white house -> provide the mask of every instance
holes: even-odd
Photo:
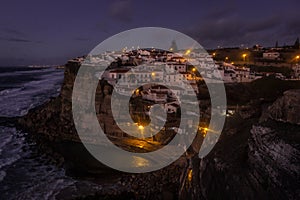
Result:
[[[279,59],[280,55],[280,53],[278,52],[264,52],[263,54],[263,58],[266,59],[275,60]]]
[[[298,65],[294,65],[292,68],[294,72],[294,76],[296,79],[300,79],[300,65],[296,64]]]
[[[142,92],[142,97],[145,101],[146,100],[152,101],[156,103],[163,103],[167,102],[167,93],[165,92],[153,92],[146,91]]]
[[[150,56],[151,53],[149,51],[141,49],[139,49],[137,53],[142,56]]]
[[[174,70],[178,72],[182,72],[182,73],[186,72],[186,64],[178,63],[169,63],[168,65],[167,63],[167,67],[171,70]]]
[[[179,102],[169,102],[171,103],[166,103],[165,105],[165,109],[167,112],[168,113],[176,113],[179,107],[180,107],[178,103]]]

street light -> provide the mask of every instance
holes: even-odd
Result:
[[[144,126],[143,125],[139,125],[138,128],[141,132],[142,138],[143,140],[144,138],[144,131],[143,133],[144,129]]]
[[[145,129],[144,128],[144,126],[140,125],[137,127],[141,130]]]
[[[244,61],[245,62],[247,54],[243,54],[242,56]]]
[[[194,66],[192,69],[193,74],[192,72],[193,77],[194,81],[196,78],[196,74],[195,76],[196,68]]]
[[[298,54],[295,58],[295,63],[298,63],[299,61],[300,56]]]
[[[186,49],[185,55],[189,55],[191,52],[191,50],[189,48],[187,51]]]

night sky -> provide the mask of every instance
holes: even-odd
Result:
[[[63,64],[70,58],[86,54],[94,47],[107,38],[115,34],[128,29],[147,26],[152,26],[170,28],[184,33],[194,38],[207,49],[220,47],[247,46],[251,47],[255,44],[260,44],[264,46],[274,46],[278,39],[279,45],[288,44],[293,44],[300,35],[300,0],[259,0],[237,1],[233,0],[225,1],[218,0],[168,1],[161,0],[157,1],[109,0],[77,1],[51,0],[47,1],[37,0],[2,0],[0,8],[0,66],[10,65],[45,64]]]

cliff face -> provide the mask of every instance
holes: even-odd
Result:
[[[45,104],[29,111],[27,115],[19,119],[19,124],[31,132],[39,136],[45,137],[50,140],[62,140],[66,139],[71,140],[77,140],[76,131],[73,124],[71,108],[71,100],[73,84],[76,76],[77,71],[79,68],[79,64],[73,63],[67,63],[65,67],[64,77],[64,81],[61,90],[60,94],[58,97],[51,99]]]
[[[33,133],[48,138],[46,139],[57,141],[70,141],[81,142],[78,136],[74,125],[72,113],[72,95],[74,82],[81,63],[75,62],[69,62],[65,65],[64,80],[59,97],[51,99],[45,104],[39,107],[29,111],[27,115],[19,120],[19,123],[24,127]],[[97,87],[96,94],[95,98],[99,100],[95,102],[96,110],[99,111],[98,115],[105,113],[106,115],[105,119],[101,122],[108,134],[113,134],[112,131],[119,131],[114,127],[111,113],[106,110],[110,108],[111,86],[104,84],[101,85],[104,87]]]
[[[269,117],[275,120],[280,121],[287,122],[295,124],[300,124],[300,90],[288,90],[290,91],[286,91],[282,97],[276,100],[274,104],[269,107],[268,110]]]
[[[259,123],[257,118],[249,119],[245,119],[240,116],[234,119],[234,129],[232,129],[230,120],[227,121],[227,125],[222,135],[220,140],[210,154],[202,160],[198,159],[193,159],[193,171],[194,175],[192,185],[188,190],[193,193],[192,198],[195,199],[300,199],[300,141],[299,110],[300,90],[287,91],[268,108],[264,114],[267,116],[263,122]],[[185,199],[187,194],[183,194],[180,198]],[[181,183],[187,185],[187,179]]]
[[[104,198],[111,199],[123,198],[142,199],[147,197],[149,199],[161,199],[167,196],[176,199],[179,183],[178,178],[185,167],[185,159],[181,158],[179,162],[182,165],[173,164],[161,170],[149,173],[141,174],[126,174],[117,172],[105,166],[90,155],[80,141],[73,122],[72,110],[72,101],[71,101],[73,86],[77,72],[80,66],[77,62],[68,62],[65,67],[64,81],[59,96],[50,100],[43,105],[29,111],[27,115],[19,119],[19,124],[30,132],[35,136],[43,138],[42,145],[51,143],[50,148],[59,153],[58,157],[63,157],[65,169],[67,173],[76,177],[85,176],[92,178],[98,177],[95,179],[100,182],[109,182],[103,188],[95,193],[90,194],[91,198],[100,199]],[[97,88],[95,97],[97,100],[95,104],[98,117],[104,119],[98,122],[107,134],[112,135],[116,135],[120,134],[116,124],[114,123],[110,108],[112,87],[104,82]],[[81,119],[84,121],[89,119]]]

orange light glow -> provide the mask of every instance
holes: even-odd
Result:
[[[193,172],[191,168],[188,172],[188,181],[191,182],[192,180],[192,178]]]
[[[189,48],[187,51],[186,49],[185,55],[189,55],[191,52],[191,50]]]
[[[140,125],[137,127],[141,130],[145,129],[144,128],[144,126]]]

